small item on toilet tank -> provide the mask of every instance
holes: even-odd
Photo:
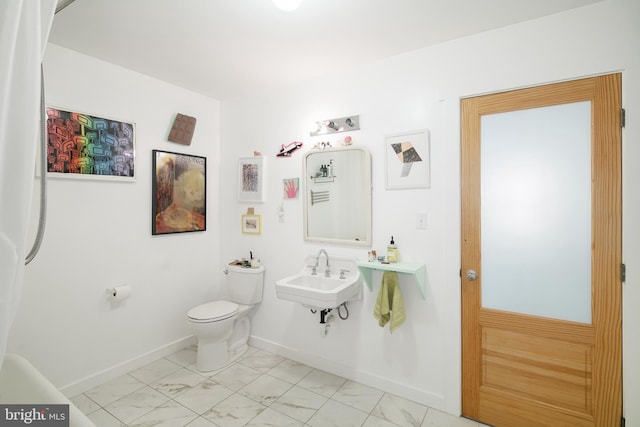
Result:
[[[252,268],[256,268],[260,267],[260,260],[255,258],[251,259],[251,266]]]

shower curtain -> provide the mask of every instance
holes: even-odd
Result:
[[[0,5],[0,368],[4,359],[9,331],[18,307],[23,278],[25,258],[31,244],[27,240],[31,211],[31,204],[35,173],[36,155],[40,131],[40,66],[56,6],[56,0],[1,0]]]

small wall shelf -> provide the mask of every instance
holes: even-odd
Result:
[[[413,275],[421,295],[422,299],[426,299],[426,285],[425,281],[426,267],[424,263],[414,263],[402,262],[385,264],[378,262],[369,262],[359,261],[357,266],[369,290],[372,291],[372,270],[393,271],[400,273]]]
[[[330,183],[335,181],[336,176],[334,175],[332,176],[327,176],[325,177],[321,176],[313,177],[315,176],[309,177],[316,183]]]

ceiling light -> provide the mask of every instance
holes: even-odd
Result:
[[[298,8],[303,0],[272,0],[275,5],[275,6],[284,11],[289,12],[294,10]]]

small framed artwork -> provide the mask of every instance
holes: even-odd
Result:
[[[206,231],[206,158],[197,156],[156,150],[152,150],[153,159],[152,194],[152,235],[200,231]]]
[[[386,184],[386,189],[430,188],[430,164],[429,133],[427,129],[417,131],[401,133],[386,136],[384,140]]]
[[[58,178],[92,179],[118,181],[135,181],[135,125],[131,123],[53,107],[46,107],[47,147],[47,176]]]
[[[242,214],[242,233],[247,234],[252,234],[261,235],[261,215],[253,214]]]
[[[298,198],[299,190],[299,178],[290,178],[283,180],[283,197],[286,199],[294,199]]]
[[[264,202],[264,162],[263,157],[259,156],[254,157],[240,158],[238,165],[238,201],[243,202]]]

